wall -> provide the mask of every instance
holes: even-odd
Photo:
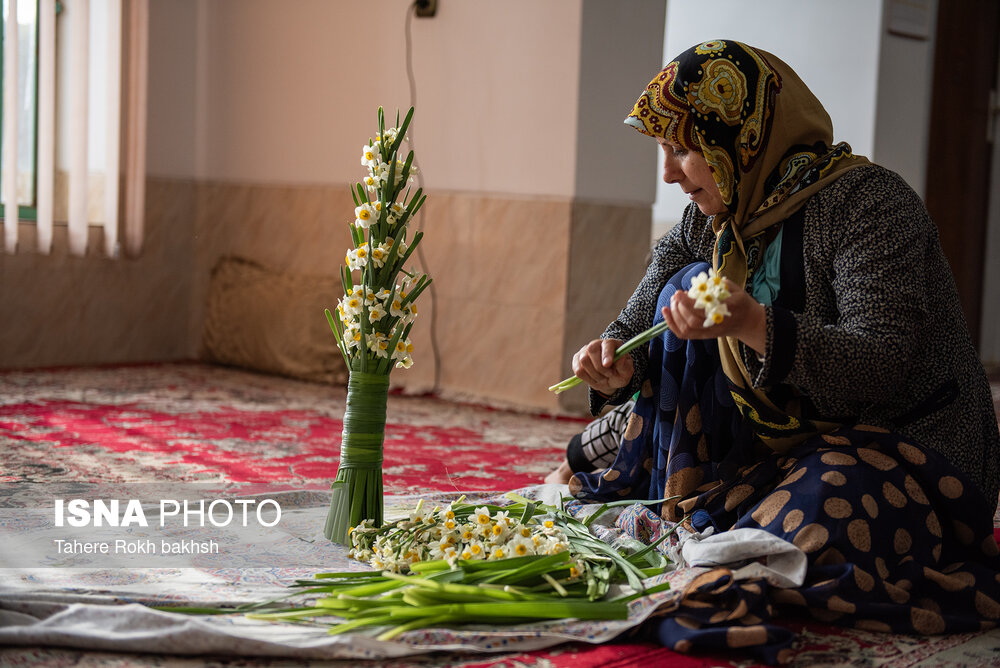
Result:
[[[930,115],[930,107],[934,60],[934,30],[932,25],[928,39],[917,39],[888,33],[884,20],[879,57],[878,86],[876,103],[877,107],[873,159],[900,174],[922,198],[925,193]],[[936,17],[936,2],[930,2],[930,14]]]
[[[887,52],[880,51],[882,2],[870,0],[841,0],[837,2],[802,2],[798,0],[761,0],[751,3],[740,0],[715,0],[709,12],[699,0],[669,0],[667,8],[666,33],[663,57],[664,64],[686,49],[700,42],[719,38],[743,41],[776,55],[792,67],[822,103],[833,120],[835,141],[848,141],[856,153],[873,157],[875,152],[877,102],[885,102],[878,88],[880,81],[880,60]],[[679,219],[688,201],[679,188],[658,181],[654,217],[654,237],[661,235]],[[658,163],[654,170],[658,176],[663,172]]]

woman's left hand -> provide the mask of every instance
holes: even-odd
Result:
[[[688,296],[686,291],[678,291],[671,298],[670,306],[662,309],[664,318],[673,333],[680,339],[705,339],[729,336],[737,338],[760,354],[765,354],[766,342],[766,314],[764,306],[755,300],[744,290],[728,279],[724,279],[730,295],[724,302],[730,313],[721,323],[705,326],[705,310],[695,307],[695,300]]]

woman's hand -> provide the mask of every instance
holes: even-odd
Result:
[[[614,352],[623,342],[616,339],[597,339],[583,346],[572,358],[572,367],[574,374],[599,393],[609,396],[613,395],[617,390],[629,384],[634,372],[634,366],[630,355],[623,355],[619,360],[614,361]]]
[[[685,291],[678,291],[672,296],[669,308],[663,308],[662,313],[672,332],[680,339],[704,339],[728,336],[737,338],[760,354],[765,354],[766,342],[766,314],[764,306],[755,300],[744,290],[728,279],[724,279],[726,287],[731,295],[724,302],[730,313],[721,323],[704,327],[705,311],[695,307],[695,300],[688,296]]]

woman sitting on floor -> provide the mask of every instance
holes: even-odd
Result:
[[[615,322],[573,357],[573,372],[590,385],[592,412],[639,395],[613,465],[595,473],[576,473],[569,481],[573,495],[587,500],[678,497],[661,504],[660,517],[676,522],[694,514],[697,529],[760,528],[796,544],[808,555],[809,570],[803,587],[771,592],[770,602],[806,608],[818,618],[868,629],[926,633],[972,631],[993,626],[1000,617],[1000,562],[992,524],[1000,482],[1000,438],[987,380],[967,331],[953,279],[925,206],[899,176],[852,153],[847,143],[834,144],[830,116],[794,72],[775,56],[734,41],[711,41],[686,50],[652,80],[624,122],[658,141],[664,152],[664,181],[677,184],[691,199],[681,222],[659,241],[647,273]],[[756,642],[731,631],[743,623],[771,632],[766,612],[735,613],[732,588],[707,588],[697,605],[668,617],[658,628],[662,642],[677,649]],[[727,279],[729,316],[710,327],[685,291],[710,264]],[[621,343],[664,318],[671,330],[614,363],[612,354]]]

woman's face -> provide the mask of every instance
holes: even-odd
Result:
[[[664,153],[664,163],[663,180],[667,183],[677,183],[705,215],[713,215],[725,212],[726,208],[720,192],[705,158],[701,153],[687,150],[680,146],[669,142],[661,138],[656,138]]]

